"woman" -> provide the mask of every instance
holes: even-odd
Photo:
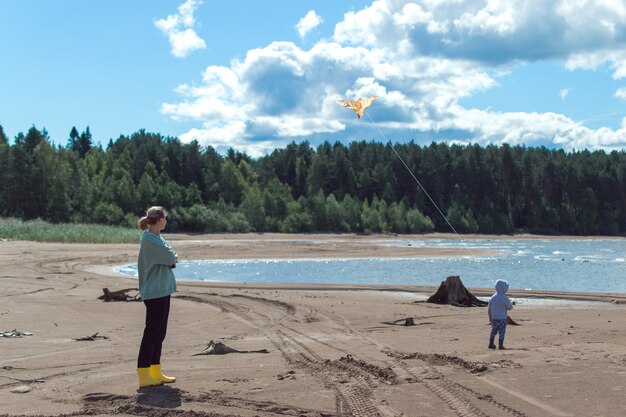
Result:
[[[146,316],[145,327],[138,356],[137,371],[140,388],[174,382],[176,378],[163,375],[160,362],[162,346],[166,333],[170,306],[170,295],[176,291],[176,283],[172,269],[176,267],[177,255],[165,240],[160,236],[160,232],[167,226],[167,212],[162,206],[148,208],[146,215],[138,221],[139,228],[144,231],[141,237],[138,264],[139,287],[141,296],[146,308]]]

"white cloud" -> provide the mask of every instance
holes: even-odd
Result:
[[[560,90],[559,95],[562,100],[565,100],[569,94],[570,93],[570,89],[566,88]]]
[[[475,0],[462,2],[378,0],[360,11],[346,13],[343,21],[337,25],[332,39],[321,41],[306,51],[291,42],[274,42],[263,48],[250,50],[242,60],[235,60],[228,66],[211,66],[207,68],[200,86],[181,85],[176,90],[181,96],[179,103],[164,103],[160,111],[176,120],[195,120],[202,126],[180,136],[184,140],[194,139],[222,150],[232,146],[256,156],[294,140],[332,140],[373,139],[379,137],[376,129],[336,103],[337,99],[376,95],[380,98],[367,111],[378,127],[395,140],[408,140],[418,136],[483,143],[542,144],[550,143],[566,149],[626,149],[626,127],[591,129],[581,123],[556,113],[500,112],[488,109],[464,108],[461,100],[499,85],[497,79],[509,76],[510,63],[529,62],[541,59],[561,62],[569,68],[593,68],[608,63],[615,79],[626,77],[626,13],[618,2],[577,2],[536,0],[520,3],[513,0]],[[564,100],[573,88],[565,88],[559,93]],[[626,98],[626,89],[619,89],[615,97]]]
[[[605,48],[609,50],[623,50],[626,45],[626,7],[622,1],[562,0],[532,0],[520,2],[516,0],[437,1],[377,0],[371,6],[356,12],[346,13],[344,20],[335,27],[334,39],[340,43],[390,49],[404,41],[408,44],[413,52],[422,55],[443,56],[455,59],[459,58],[492,64],[500,64],[509,62],[554,59],[560,60],[575,54],[585,54]]]
[[[212,146],[218,152],[224,153],[230,148],[232,148],[244,151],[249,155],[253,157],[258,157],[269,153],[275,149],[277,143],[268,140],[252,142],[246,139],[245,133],[245,124],[240,122],[236,122],[217,127],[211,127],[200,129],[192,129],[180,136],[181,141],[189,143],[194,140],[198,141],[200,144]]]
[[[626,88],[621,88],[615,91],[615,97],[619,99],[626,100]]]
[[[314,10],[310,10],[304,17],[300,19],[298,23],[296,24],[296,28],[299,34],[302,38],[306,36],[309,32],[321,24],[323,20]]]
[[[168,36],[169,41],[171,48],[171,52],[175,57],[184,58],[193,52],[193,51],[206,48],[206,44],[204,40],[200,38],[193,28],[195,25],[194,11],[202,4],[202,0],[188,0],[179,7],[178,14],[170,15],[166,18],[155,21],[155,26]]]
[[[551,140],[555,145],[569,150],[578,149],[603,149],[609,151],[615,149],[622,149],[626,147],[626,125],[617,130],[602,128],[595,130],[588,128],[562,115],[553,113],[529,113],[515,112],[503,113],[474,110],[459,109],[460,113],[452,120],[452,124],[449,128],[461,129],[476,132],[473,141],[484,144],[491,143],[500,144],[507,143],[515,145],[528,144],[539,141]]]
[[[169,36],[172,54],[177,57],[183,58],[188,56],[193,51],[206,48],[204,40],[199,37],[193,29],[187,29],[183,31],[172,31]]]
[[[609,64],[609,66],[613,71],[612,75],[614,79],[621,79],[626,78],[626,50],[619,50],[604,49],[575,53],[569,56],[565,64],[566,68],[570,70],[580,69],[591,70],[595,70],[604,64]]]

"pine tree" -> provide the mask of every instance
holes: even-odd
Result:
[[[8,143],[8,140],[1,125],[0,126],[0,216],[7,216],[9,207],[8,200],[9,200],[10,174],[10,147]]]
[[[3,128],[1,124],[0,127],[0,145],[8,145],[8,138],[5,133]]]
[[[75,126],[73,126],[70,132],[66,148],[72,151],[79,153],[79,138],[80,136]]]
[[[91,150],[92,146],[92,136],[88,126],[81,134],[78,140],[78,151],[81,158],[85,158],[86,154]]]

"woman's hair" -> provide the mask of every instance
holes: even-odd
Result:
[[[139,229],[143,230],[147,229],[149,224],[155,224],[162,218],[166,218],[168,214],[164,207],[160,206],[153,206],[148,209],[145,216],[141,217],[138,221],[138,225]]]

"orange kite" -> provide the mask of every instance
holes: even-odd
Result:
[[[356,100],[340,100],[336,102],[340,104],[347,108],[349,108],[356,112],[359,119],[363,116],[363,113],[367,107],[369,107],[373,102],[373,101],[377,99],[377,96],[373,96],[369,98],[360,98]]]

